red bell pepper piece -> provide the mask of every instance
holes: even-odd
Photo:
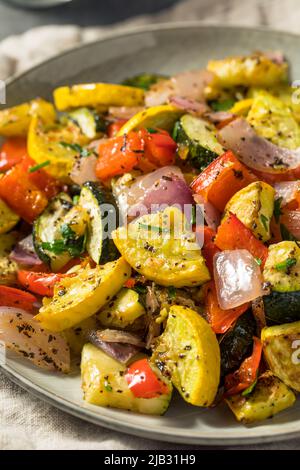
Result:
[[[107,133],[109,138],[116,137],[116,136],[120,130],[127,121],[126,119],[120,119],[110,124],[109,125],[107,129]]]
[[[34,303],[37,302],[37,298],[33,295],[27,292],[11,287],[0,285],[0,306],[19,308],[29,312],[32,312],[34,309]]]
[[[15,138],[10,138],[5,141],[0,151],[0,172],[4,172],[8,170],[21,161],[22,158],[27,155],[27,143],[26,139],[19,137],[13,137]]]
[[[249,171],[247,167],[240,162],[231,151],[227,151],[211,163],[191,184],[191,189],[196,193],[201,195],[205,200],[210,202],[222,213],[225,207],[225,206],[229,200],[235,193],[248,185],[253,181],[257,181],[257,177]]]
[[[219,227],[217,233],[215,240],[215,244],[222,250],[247,249],[262,267],[263,267],[268,256],[268,249],[262,242],[255,237],[251,230],[247,227],[237,218],[235,214],[230,213],[229,217],[224,220]]]
[[[159,167],[168,165],[174,162],[177,145],[167,132],[159,130],[153,133],[141,128],[138,132],[133,131],[123,136],[114,137],[100,143],[99,148],[99,158],[96,167],[96,174],[99,179],[104,181],[114,176],[121,175],[135,168],[139,168],[143,171],[152,171]]]
[[[54,287],[56,283],[61,281],[62,278],[67,276],[66,274],[50,273],[33,272],[33,271],[20,270],[18,273],[18,279],[21,285],[32,292],[43,296],[47,296],[51,297],[54,293]]]
[[[210,281],[210,282],[206,284],[204,293],[205,299],[205,306],[208,320],[214,332],[218,334],[222,334],[226,332],[238,318],[241,315],[249,308],[250,304],[249,302],[242,305],[241,306],[226,310],[221,309],[219,305],[214,281]]]
[[[127,381],[129,387],[133,394],[138,398],[152,398],[157,397],[163,394],[168,393],[168,388],[166,384],[157,376],[149,364],[148,359],[140,359],[129,366],[125,377]]]
[[[253,351],[251,356],[245,359],[238,370],[231,374],[228,374],[225,378],[225,387],[226,391],[225,396],[235,395],[246,389],[250,386],[256,381],[257,377],[262,354],[262,343],[260,339],[256,337],[254,337]]]

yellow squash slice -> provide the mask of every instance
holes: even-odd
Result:
[[[47,329],[54,331],[61,331],[70,328],[96,313],[102,307],[120,290],[126,279],[130,277],[131,269],[123,257],[117,260],[106,264],[102,266],[97,266],[93,269],[88,266],[77,272],[75,276],[62,279],[60,283],[55,286],[53,299],[45,298],[39,313],[35,318]]]
[[[185,400],[192,405],[205,407],[209,406],[213,403],[218,389],[220,376],[220,354],[219,345],[215,334],[206,320],[205,320],[196,312],[186,307],[174,305],[170,309],[165,331],[159,338],[151,360],[166,376],[170,377],[173,384]]]
[[[6,233],[10,230],[17,224],[20,219],[20,217],[12,211],[2,199],[0,199],[0,234]]]
[[[252,423],[270,418],[281,411],[293,405],[296,399],[295,395],[281,380],[276,377],[269,371],[267,371],[258,378],[258,381],[254,389],[249,395],[245,396],[241,393],[227,398],[226,402],[234,414],[237,420],[246,423]]]
[[[113,239],[118,249],[132,267],[147,278],[161,285],[179,287],[200,285],[209,280],[210,276],[200,249],[196,241],[195,234],[186,227],[186,220],[184,214],[178,209],[174,207],[168,207],[164,211],[144,216],[131,223],[127,227],[120,227],[112,233]]]
[[[270,228],[270,223],[272,215],[273,215],[275,191],[273,187],[266,183],[261,181],[257,181],[250,184],[236,193],[234,195],[228,202],[225,208],[225,218],[231,212],[237,216],[254,234],[256,237],[264,242],[270,239],[271,235]]]
[[[41,99],[36,99],[29,102],[10,108],[5,109],[0,111],[0,135],[7,137],[18,136],[25,136],[27,135],[31,119],[34,116],[38,116],[42,118],[45,123],[50,124],[56,119],[56,113],[54,107],[51,103]]]
[[[137,130],[143,128],[158,128],[166,130],[171,131],[175,123],[185,111],[179,109],[172,105],[168,104],[167,105],[163,105],[151,107],[147,109],[141,111],[135,115],[125,123],[118,133],[119,137],[131,131]]]
[[[75,159],[79,152],[77,147],[74,144],[81,146],[88,143],[89,139],[81,133],[79,127],[70,123],[68,126],[56,126],[46,127],[42,121],[37,116],[32,119],[29,130],[28,141],[28,151],[31,158],[39,164],[49,160],[51,162],[47,167],[47,171],[54,177],[66,182],[70,180],[69,175],[73,167]]]
[[[96,83],[92,84],[82,84],[74,85],[70,87],[66,86],[58,88],[54,91],[54,99],[56,107],[60,112],[71,108],[83,107],[116,106],[139,106],[144,104],[144,91],[138,88],[116,84],[102,83]]]

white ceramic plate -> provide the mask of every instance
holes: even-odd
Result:
[[[49,97],[53,88],[59,85],[89,81],[120,81],[126,77],[142,72],[152,72],[169,73],[204,66],[209,58],[220,58],[230,54],[247,53],[253,50],[282,50],[289,58],[293,67],[294,78],[300,78],[299,37],[291,34],[238,28],[204,27],[194,23],[189,25],[179,25],[152,27],[126,34],[113,36],[105,40],[81,47],[53,59],[12,80],[7,89],[8,107],[39,95],[45,97]],[[208,445],[222,445],[270,442],[294,437],[300,433],[300,401],[292,408],[281,413],[274,418],[253,426],[244,426],[236,422],[232,414],[224,405],[212,410],[193,407],[184,403],[180,397],[175,397],[166,415],[162,417],[151,417],[111,409],[107,409],[85,404],[82,399],[79,374],[64,376],[46,373],[12,354],[8,354],[6,362],[2,369],[11,379],[22,387],[64,411],[91,422],[116,430],[144,437],[173,442]]]

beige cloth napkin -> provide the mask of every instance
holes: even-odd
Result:
[[[278,29],[299,32],[300,16],[300,4],[298,0],[254,0],[246,2],[239,0],[185,0],[168,10],[153,16],[142,16],[112,27],[100,28],[80,28],[72,25],[62,26],[51,25],[33,29],[22,35],[9,37],[0,43],[0,79],[4,79],[70,47],[102,37],[108,32],[117,29],[126,29],[142,24],[201,19],[204,23],[271,26]],[[37,399],[13,384],[0,372],[0,449],[104,449],[108,450],[133,449],[159,450],[176,449],[193,449],[193,447],[147,440],[115,432],[90,424],[68,415]],[[265,445],[248,446],[248,448],[287,449],[300,449],[300,438],[284,442]]]

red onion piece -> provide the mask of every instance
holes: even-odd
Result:
[[[297,193],[300,189],[300,185],[299,181],[287,181],[283,182],[279,182],[274,184],[274,188],[276,192],[275,198],[277,199],[282,197],[282,201],[281,205],[283,206],[287,204],[296,198]]]
[[[146,92],[145,97],[145,102],[147,107],[160,105],[166,103],[174,96],[178,96],[192,100],[204,101],[204,88],[213,80],[214,76],[212,73],[206,70],[195,70],[178,74],[167,80],[161,80],[152,86],[149,91]]]
[[[213,123],[215,124],[220,123],[226,121],[235,117],[235,115],[227,111],[217,111],[215,112],[211,112],[205,113],[205,117]]]
[[[204,199],[201,195],[196,195],[195,193],[194,198],[194,199],[197,204],[203,205],[204,213],[204,218],[206,222],[209,227],[211,227],[215,232],[220,224],[221,219],[221,215],[219,211],[209,202]]]
[[[174,166],[167,166],[146,175],[136,178],[133,181],[130,175],[125,175],[117,181],[113,188],[113,192],[124,220],[129,217],[131,220],[140,215],[144,215],[150,212],[154,212],[159,210],[161,205],[178,205],[183,209],[188,209],[193,204],[193,200],[191,192],[185,181],[182,173],[180,169]]]
[[[280,221],[297,240],[300,240],[300,211],[285,211],[283,216],[281,217]]]
[[[226,250],[214,255],[214,276],[219,304],[221,308],[225,310],[237,307],[264,295],[262,278],[260,268],[252,255],[246,250]]]
[[[15,247],[9,256],[10,259],[21,265],[28,266],[34,266],[41,265],[42,262],[37,255],[34,249],[33,242],[33,238],[31,234],[25,238],[17,243]]]
[[[121,343],[103,341],[99,336],[98,331],[91,331],[88,336],[89,336],[88,340],[98,348],[102,350],[111,357],[120,362],[125,364],[137,354],[142,349],[139,347],[134,345]]]
[[[144,343],[137,335],[121,330],[107,329],[103,329],[105,330],[101,330],[97,331],[97,335],[99,339],[106,342],[115,343],[123,343],[141,347],[144,347]]]
[[[71,171],[70,176],[73,182],[79,185],[81,185],[87,181],[98,181],[96,176],[95,169],[97,161],[97,157],[95,155],[91,155],[87,157],[82,157],[77,159]]]
[[[256,170],[268,173],[281,173],[298,168],[300,165],[300,148],[295,150],[291,150],[279,147],[273,144],[267,140],[257,135],[248,122],[242,118],[238,118],[221,129],[218,134],[219,140],[224,147],[231,150],[239,157],[241,161],[249,167]]]
[[[124,106],[120,107],[109,107],[108,112],[110,117],[117,119],[125,119],[129,120],[131,118],[136,114],[144,109],[144,107],[127,107]]]
[[[68,344],[59,334],[48,331],[41,327],[39,323],[28,313],[21,309],[6,307],[0,307],[0,340],[4,342],[6,347],[25,357],[39,367],[51,371],[58,370],[65,373],[69,372],[70,368],[70,352]]]
[[[191,113],[197,116],[201,116],[209,110],[209,107],[205,103],[194,100],[183,98],[179,96],[175,96],[170,98],[170,103],[179,108],[184,110],[189,113]]]

